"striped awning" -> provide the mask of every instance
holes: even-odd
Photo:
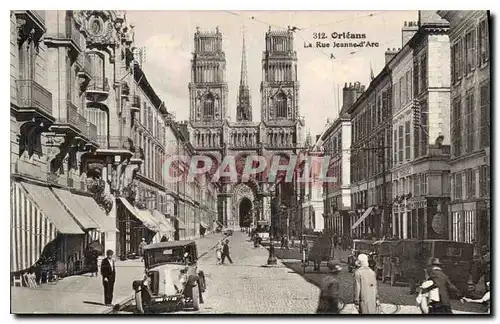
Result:
[[[11,248],[10,252],[11,260],[10,272],[15,272],[24,270],[35,264],[40,257],[45,246],[57,237],[57,231],[56,227],[49,218],[44,215],[28,196],[24,188],[17,182],[11,183],[11,204],[10,209],[11,224],[10,228]]]
[[[175,232],[175,228],[170,224],[170,222],[162,213],[155,209],[154,208],[151,212],[154,218],[159,224],[163,231],[167,233],[171,232]]]
[[[52,188],[52,190],[61,203],[65,206],[70,213],[81,227],[85,229],[98,229],[99,227],[97,223],[93,221],[93,220],[77,201],[72,193],[66,190],[56,188]]]
[[[136,208],[131,204],[125,199],[125,198],[121,197],[119,199],[127,209],[128,209],[130,213],[144,224],[144,226],[154,232],[160,232],[160,228],[158,224],[153,220],[151,215],[148,210],[140,210]]]
[[[116,225],[116,219],[111,217],[107,216],[103,209],[99,207],[97,203],[92,197],[75,195],[76,201],[86,210],[88,214],[99,226],[100,232],[118,232]]]
[[[58,232],[65,234],[84,234],[83,230],[79,226],[68,212],[64,208],[49,188],[40,186],[25,182],[21,184],[27,192],[33,203],[37,205],[45,216],[49,218],[56,227]]]

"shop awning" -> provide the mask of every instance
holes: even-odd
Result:
[[[11,233],[10,238],[10,255],[11,259],[10,266],[11,272],[16,272],[27,269],[36,263],[39,259],[44,248],[58,236],[57,228],[50,218],[46,216],[40,208],[34,203],[34,198],[30,197],[24,187],[18,182],[13,182],[11,189],[11,197],[10,201],[11,205],[10,216]]]
[[[150,215],[148,215],[150,211],[144,210],[140,210],[136,208],[131,204],[125,199],[125,198],[121,197],[119,199],[123,204],[129,211],[130,213],[144,224],[144,226],[154,232],[159,232],[160,230],[159,226],[156,222],[152,220]]]
[[[351,230],[355,229],[358,226],[367,218],[373,209],[373,205],[371,208],[370,206],[356,222],[355,222],[351,228]]]
[[[200,222],[200,226],[201,226],[206,229],[209,229],[209,227],[205,222],[201,221]]]
[[[151,212],[152,215],[154,219],[160,226],[160,227],[164,233],[175,232],[175,229],[166,218],[162,213],[157,210],[153,209]]]
[[[52,190],[61,203],[66,206],[67,209],[81,227],[85,229],[100,229],[97,223],[93,221],[93,220],[77,201],[72,193],[66,190],[56,188],[52,188]]]
[[[67,211],[64,208],[53,193],[48,187],[44,187],[24,182],[21,184],[35,204],[39,207],[45,216],[48,217],[55,226],[58,232],[62,234],[85,234],[84,232]]]
[[[116,219],[111,217],[107,216],[103,209],[99,207],[97,203],[92,197],[86,196],[75,195],[76,201],[86,210],[88,214],[99,226],[101,232],[118,232],[116,225]]]

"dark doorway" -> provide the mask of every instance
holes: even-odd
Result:
[[[250,227],[252,222],[252,217],[251,213],[252,207],[252,202],[246,197],[241,200],[239,207],[239,221],[240,227]]]

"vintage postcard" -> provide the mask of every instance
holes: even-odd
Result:
[[[16,10],[10,11],[10,258],[11,314],[426,314],[443,313],[484,315],[490,313],[491,191],[490,179],[492,38],[489,11],[216,11]]]

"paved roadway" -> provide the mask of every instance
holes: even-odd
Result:
[[[247,235],[237,231],[230,239],[230,250],[234,264],[216,265],[215,253],[213,250],[199,261],[200,268],[206,273],[207,289],[204,296],[205,301],[198,312],[186,311],[177,313],[218,314],[269,314],[284,313],[309,314],[314,313],[317,303],[319,289],[308,282],[301,276],[292,272],[283,265],[271,268],[263,267],[267,262],[268,252],[264,247],[254,248]],[[131,304],[119,313],[125,314],[133,312],[135,305]]]
[[[207,281],[207,290],[204,295],[205,303],[201,305],[201,310],[196,312],[190,311],[177,312],[176,314],[282,314],[314,314],[317,305],[319,290],[317,286],[327,271],[326,267],[322,267],[320,273],[312,273],[312,266],[307,273],[303,275],[300,261],[296,259],[298,253],[291,251],[276,249],[277,256],[281,258],[277,267],[262,267],[267,263],[268,251],[264,247],[254,248],[247,235],[236,231],[230,239],[230,249],[234,264],[216,265],[215,254],[213,250],[200,260],[200,268],[205,272]],[[403,285],[392,287],[388,284],[379,283],[380,298],[382,303],[396,303],[402,306],[399,314],[420,314],[415,304],[415,295],[409,295],[408,288]],[[357,313],[352,304],[353,284],[352,274],[348,273],[346,265],[340,275],[341,289],[341,296],[347,304],[342,313],[349,314]],[[454,312],[459,313],[481,313],[484,309],[479,305],[463,305],[457,301],[453,303]],[[135,305],[131,304],[118,313],[129,314],[134,311]],[[203,253],[207,249],[199,248],[199,253]]]

